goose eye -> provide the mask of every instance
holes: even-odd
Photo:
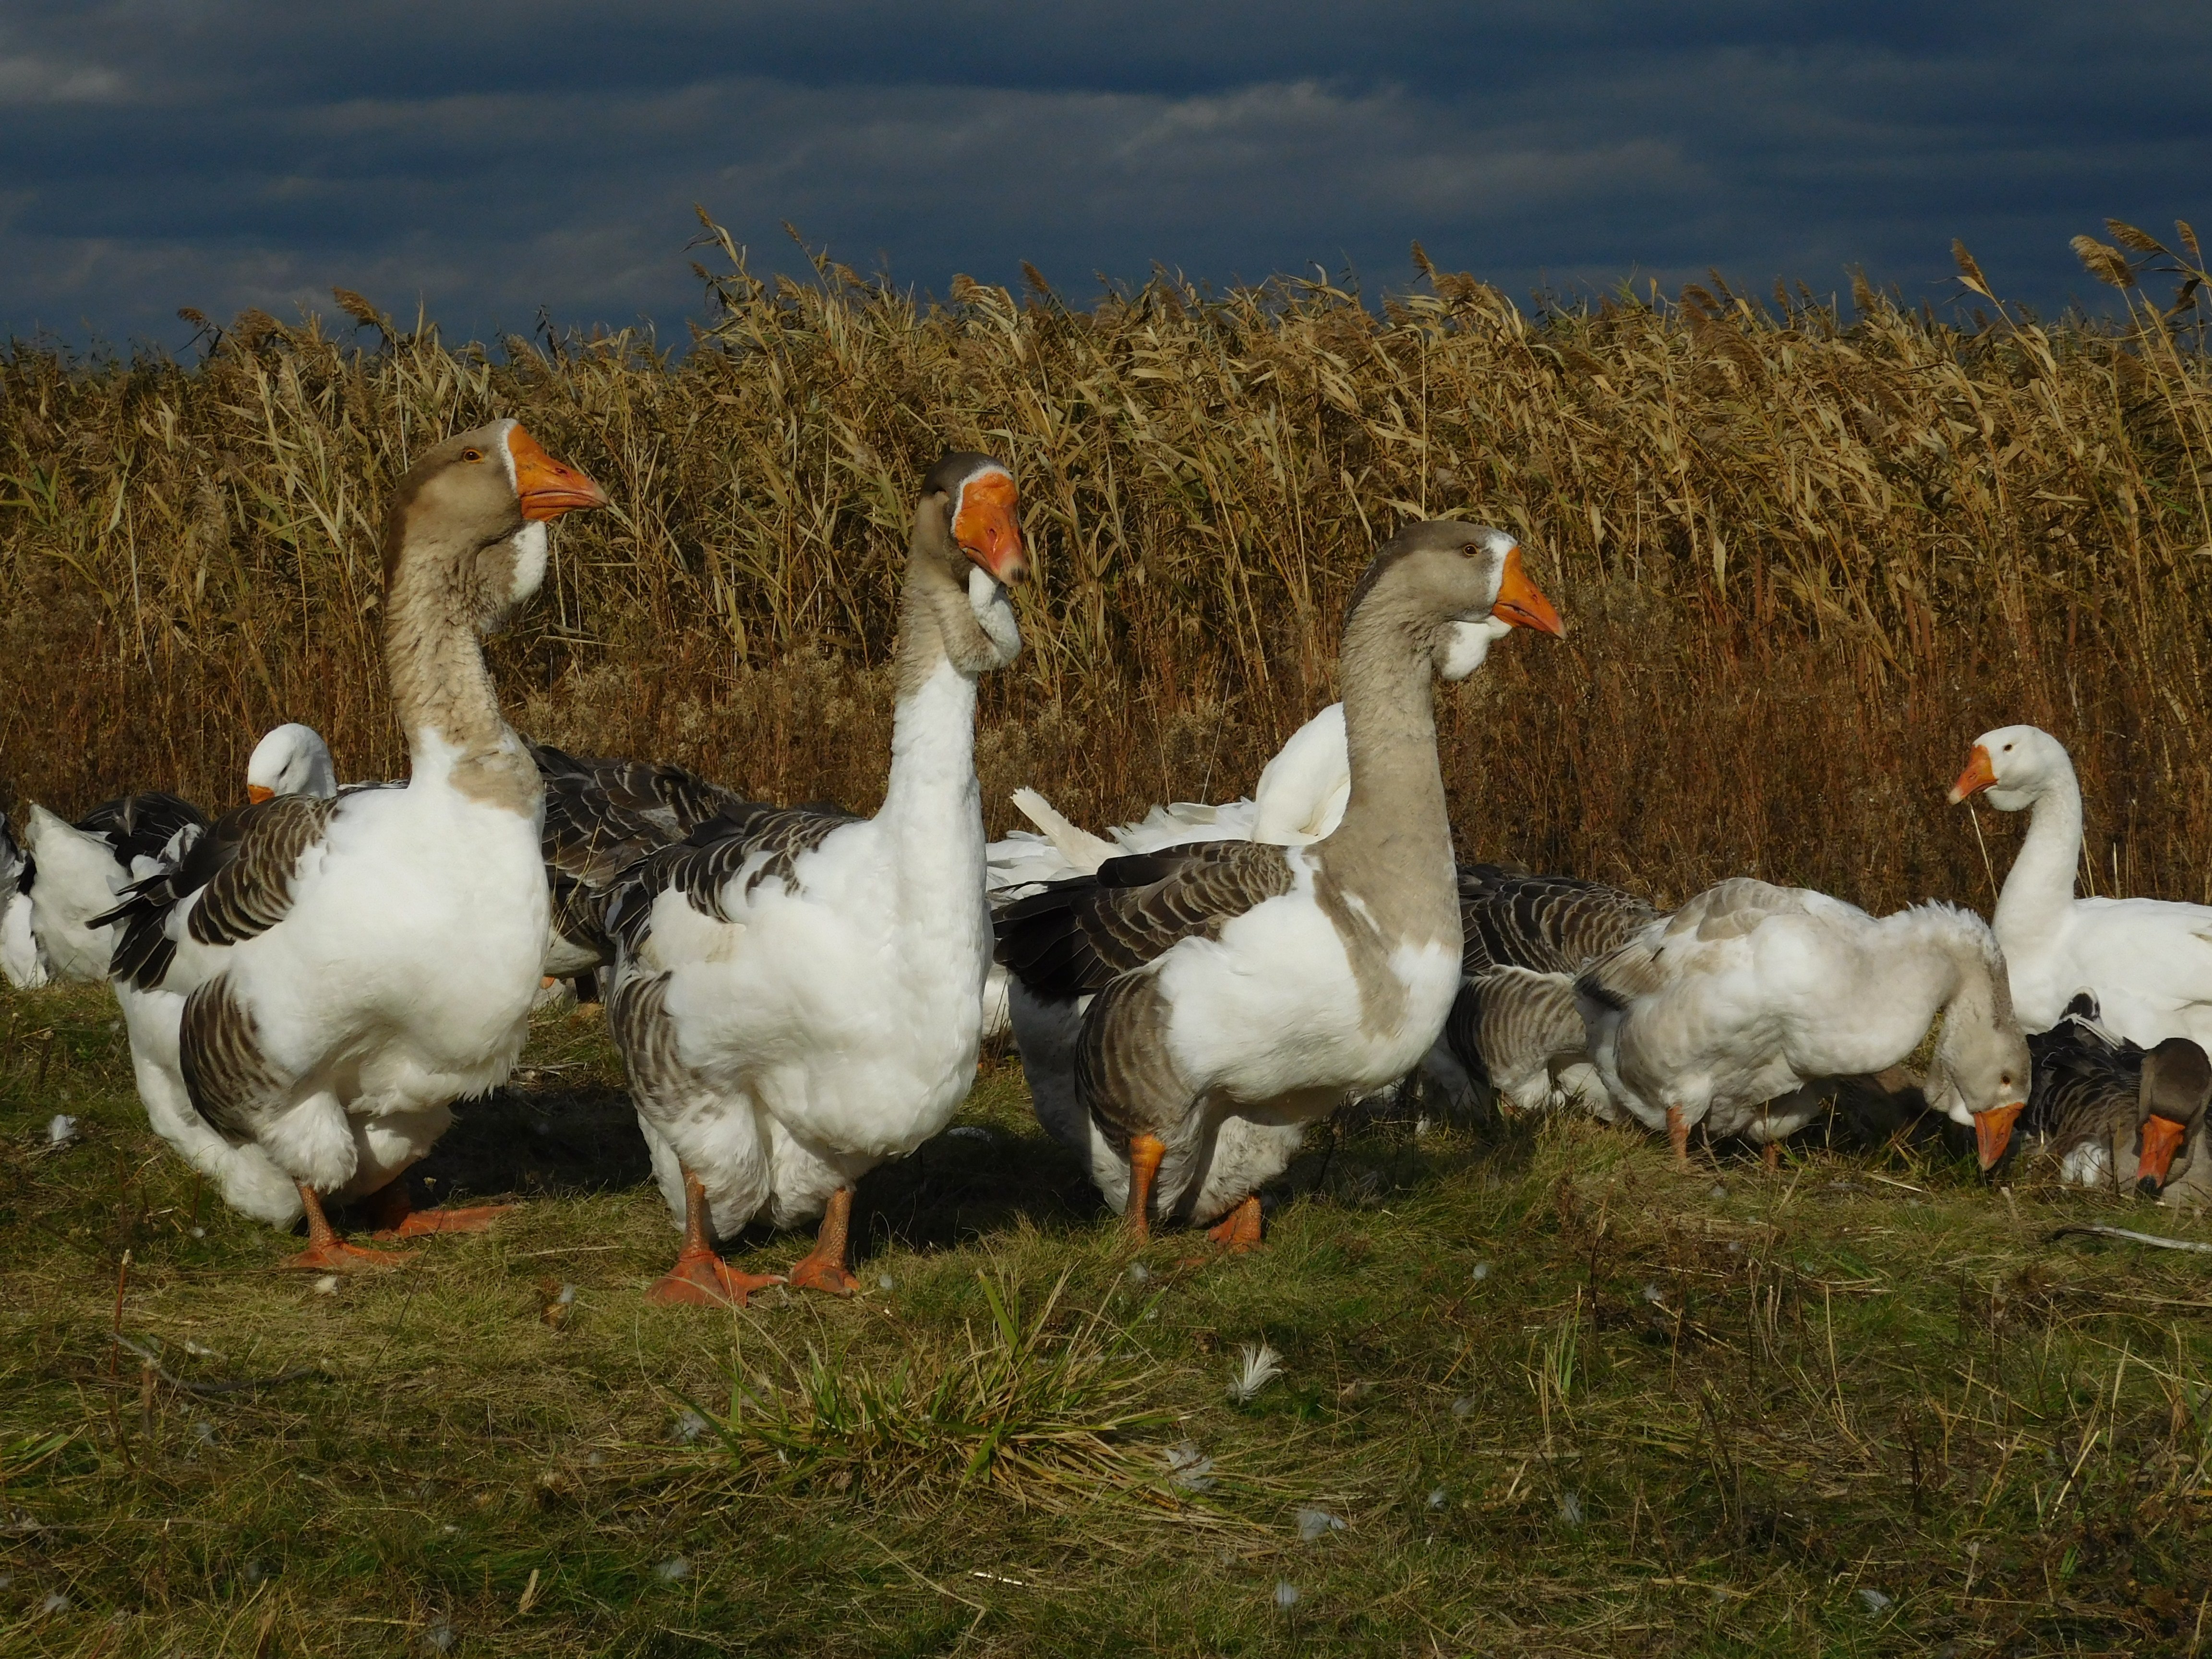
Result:
[[[465,463],[480,463],[483,458],[482,451],[473,447],[464,448],[461,458]]]

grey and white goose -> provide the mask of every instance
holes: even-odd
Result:
[[[1425,1066],[1450,1087],[1466,1077],[1490,1084],[1510,1111],[1539,1111],[1573,1104],[1609,1121],[1620,1119],[1589,1056],[1586,1028],[1575,1000],[1575,976],[1660,916],[1644,899],[1606,884],[1566,876],[1530,874],[1491,864],[1459,867],[1458,889],[1463,931],[1462,983],[1437,1048]]]
[[[2212,1060],[2190,1038],[2168,1038],[2147,1049],[2115,1036],[2098,1022],[2094,1000],[2078,996],[2056,1026],[2027,1039],[2035,1063],[2033,1091],[2012,1134],[2030,1157],[2055,1163],[2059,1179],[2066,1184],[2158,1198],[2170,1183],[2182,1182],[2200,1157],[2208,1099],[2212,1099]],[[1985,1166],[1994,1164],[2008,1148],[1984,1146]]]
[[[396,1258],[338,1240],[324,1215],[324,1200],[382,1194],[386,1217],[403,1236],[483,1224],[484,1212],[408,1214],[402,1176],[451,1122],[450,1103],[502,1081],[520,1050],[544,952],[550,902],[538,842],[544,790],[527,749],[504,721],[477,637],[539,586],[552,518],[606,501],[599,486],[553,459],[514,421],[500,420],[427,450],[397,487],[384,532],[385,662],[411,759],[404,787],[275,798],[229,812],[175,866],[140,884],[111,917],[126,928],[114,961],[143,1091],[151,1073],[162,1104],[204,1121],[228,1147],[253,1146],[293,1187],[309,1221],[309,1245],[291,1265],[326,1270],[380,1265]]]
[[[1260,1238],[1259,1187],[1286,1166],[1306,1124],[1404,1075],[1437,1039],[1460,981],[1461,927],[1433,714],[1433,678],[1462,664],[1459,627],[1483,620],[1563,633],[1557,612],[1528,578],[1513,538],[1498,531],[1437,520],[1404,529],[1379,551],[1353,593],[1340,658],[1351,785],[1343,818],[1331,836],[1303,848],[1222,840],[1105,861],[1092,876],[1059,884],[1004,908],[997,921],[1000,954],[1014,981],[1014,1029],[1041,1121],[1085,1159],[1102,1193],[1141,1237],[1153,1216],[1217,1226],[1218,1241],[1241,1249]]]
[[[1021,643],[1006,586],[1026,570],[1014,480],[1000,462],[958,452],[941,458],[924,477],[909,543],[896,651],[896,696],[885,799],[874,817],[747,803],[633,867],[617,884],[608,921],[619,953],[608,1010],[663,1192],[685,1236],[675,1267],[648,1291],[653,1301],[738,1304],[777,1276],[741,1273],[720,1259],[713,1244],[760,1216],[781,1227],[822,1217],[815,1248],[790,1272],[788,1283],[842,1295],[856,1288],[846,1259],[853,1185],[868,1169],[908,1152],[943,1129],[974,1082],[990,943],[981,799],[973,759],[978,678],[1012,661]]]

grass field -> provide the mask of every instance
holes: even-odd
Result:
[[[290,1243],[222,1211],[147,1132],[104,990],[0,994],[0,1653],[84,1656],[617,1653],[2197,1653],[2212,1625],[2212,1347],[2204,1258],[2047,1234],[2120,1206],[2025,1185],[2000,1196],[1942,1142],[1791,1150],[1778,1176],[1734,1158],[1677,1176],[1655,1146],[1593,1125],[1424,1122],[1416,1106],[1316,1133],[1257,1256],[1186,1266],[1188,1237],[1133,1252],[1030,1117],[1017,1066],[990,1062],[952,1132],[865,1183],[855,1223],[865,1294],[848,1303],[774,1290],[738,1315],[647,1307],[640,1295],[674,1246],[595,1011],[543,1019],[514,1087],[473,1107],[422,1171],[432,1194],[513,1194],[519,1206],[490,1235],[428,1241],[407,1269],[335,1285],[278,1270]],[[1243,1346],[1267,1343],[1283,1370],[1242,1403],[1229,1392]],[[784,1236],[735,1252],[755,1270],[787,1265],[805,1244]],[[2204,1227],[2138,1207],[2132,1224],[2202,1236]],[[49,1146],[54,1113],[79,1119],[77,1139]]]

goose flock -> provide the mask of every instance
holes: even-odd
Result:
[[[1569,875],[1455,862],[1433,719],[1436,681],[1465,679],[1514,631],[1565,632],[1509,534],[1450,520],[1410,524],[1380,546],[1353,591],[1342,635],[1342,702],[1316,714],[1235,802],[1169,804],[1098,836],[1024,788],[1012,799],[1034,828],[987,843],[974,756],[978,683],[1021,649],[1010,591],[1029,568],[1016,477],[990,455],[950,452],[920,479],[900,605],[888,784],[874,816],[765,803],[665,763],[580,757],[520,737],[502,717],[480,640],[540,585],[553,521],[609,498],[507,419],[428,448],[396,488],[384,531],[384,668],[410,755],[406,779],[340,784],[328,745],[306,725],[279,726],[252,751],[240,806],[213,818],[168,793],[127,794],[72,823],[36,805],[0,831],[0,972],[14,985],[106,979],[118,999],[150,1127],[239,1211],[307,1239],[290,1263],[324,1273],[388,1267],[399,1240],[493,1225],[499,1207],[411,1209],[404,1177],[452,1122],[453,1105],[501,1085],[521,1054],[532,1009],[571,985],[604,1004],[679,1247],[652,1301],[738,1304],[772,1283],[848,1296],[854,1184],[943,1131],[971,1086],[986,1037],[1011,1032],[1042,1127],[1073,1155],[1130,1233],[1201,1227],[1226,1251],[1263,1242],[1263,1196],[1316,1122],[1419,1073],[1458,1101],[1489,1095],[1505,1113],[1577,1112],[1663,1136],[1685,1166],[1693,1136],[1758,1146],[1770,1162],[1856,1077],[1894,1074],[1935,1036],[1921,1090],[1930,1109],[1972,1131],[1981,1166],[2036,1158],[2070,1185],[2194,1203],[2212,1189],[2212,908],[2145,899],[2076,898],[2081,796],[2063,745],[2034,726],[2005,726],[1977,738],[1950,798],[2031,815],[1993,921],[1936,902],[1877,917],[1832,896],[1737,877],[1665,911],[1638,895]],[[812,1246],[781,1275],[738,1272],[717,1244],[759,1221],[817,1227]],[[352,1206],[375,1243],[331,1223]]]

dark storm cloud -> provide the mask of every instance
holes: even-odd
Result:
[[[788,219],[842,258],[940,291],[956,270],[1006,282],[1026,257],[1073,295],[1091,292],[1092,272],[1139,278],[1155,259],[1214,282],[1351,262],[1370,284],[1405,280],[1408,240],[1514,290],[1646,277],[1669,288],[1712,265],[1762,289],[1778,273],[1835,289],[1855,264],[1914,293],[1942,293],[1950,237],[1964,236],[2001,289],[2048,307],[2089,289],[2064,244],[2109,213],[2155,225],[2203,213],[2211,125],[2212,9],[2197,5],[1854,6],[1510,4],[1033,7],[843,4],[157,4],[25,6],[0,16],[0,327],[177,342],[179,303],[222,316],[250,303],[286,314],[343,283],[410,315],[419,298],[453,334],[528,326],[542,305],[562,320],[680,320],[698,304],[684,247],[700,202],[752,248],[757,270],[798,264],[777,224]]]

